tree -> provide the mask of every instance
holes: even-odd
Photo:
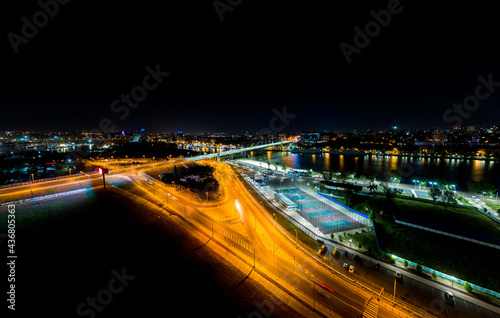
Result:
[[[355,178],[356,172],[352,172],[348,174],[348,178],[352,179],[351,180],[351,182],[353,182]]]
[[[333,241],[334,238],[334,234],[335,233],[331,232],[330,237]]]
[[[363,175],[360,175],[360,178],[363,182],[365,184],[367,177]]]
[[[402,189],[392,188],[389,187],[385,184],[382,183],[379,185],[383,187],[383,191],[385,195],[387,200],[389,201],[395,198],[395,197],[399,197],[403,192],[403,190]]]
[[[372,181],[368,187],[368,191],[369,189],[370,194],[375,194],[373,193],[377,190],[378,186],[373,182]]]
[[[343,183],[347,180],[348,175],[346,171],[341,171],[339,175],[338,176],[339,180]]]
[[[343,238],[342,235],[340,235],[338,236],[339,242],[343,242]]]
[[[437,274],[434,270],[432,274],[432,275],[434,279],[436,279],[438,275]]]
[[[392,170],[390,171],[391,175],[391,180],[396,183],[400,183],[401,177],[401,172],[398,170]]]
[[[409,265],[406,259],[405,261],[404,259],[403,264],[405,268]]]
[[[453,191],[451,190],[444,190],[443,193],[444,200],[445,204],[445,208],[448,206],[453,205],[454,209],[456,207],[457,201],[456,197]]]
[[[438,198],[438,197],[442,195],[442,193],[441,189],[435,188],[430,188],[428,192],[432,199],[435,205]]]
[[[360,250],[362,246],[360,242],[357,242],[357,246]]]
[[[471,293],[473,289],[472,289],[471,285],[467,282],[465,282],[464,285],[464,290],[470,293]]]
[[[331,172],[329,171],[325,170],[322,172],[323,178],[326,181],[330,181],[331,179]]]
[[[344,192],[344,202],[349,208],[352,203],[354,199],[354,194],[353,190],[349,189],[346,189]]]

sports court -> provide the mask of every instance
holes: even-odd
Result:
[[[283,194],[292,201],[298,205],[299,209],[298,213],[305,219],[325,234],[328,234],[332,232],[339,232],[364,227],[363,225],[341,212],[330,206],[325,204],[297,188],[290,188],[277,191]]]

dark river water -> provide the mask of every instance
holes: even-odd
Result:
[[[340,171],[354,171],[360,175],[369,176],[373,174],[377,176],[377,180],[385,179],[389,182],[391,170],[400,170],[403,183],[412,183],[412,179],[419,174],[427,177],[429,181],[438,181],[438,179],[444,179],[457,185],[457,190],[467,190],[467,181],[488,181],[494,184],[500,190],[500,161],[472,160],[441,158],[419,158],[392,156],[379,157],[372,155],[358,156],[330,154],[302,154],[287,152],[270,152],[252,153],[251,157],[256,156],[257,160],[265,162],[270,161],[274,163],[279,162],[293,168],[302,169],[312,169],[317,172],[321,172],[325,170]]]

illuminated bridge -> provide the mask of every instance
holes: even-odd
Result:
[[[285,144],[289,144],[295,142],[293,141],[282,141],[278,142],[266,144],[258,145],[242,148],[226,151],[201,155],[190,157],[188,158],[192,160],[197,160],[215,158],[220,159],[220,158],[225,156],[232,155],[244,152],[251,151],[259,149],[271,147],[275,147],[279,146],[283,148]]]

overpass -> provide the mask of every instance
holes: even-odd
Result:
[[[233,155],[239,153],[248,151],[252,151],[258,149],[270,147],[279,146],[283,147],[285,143],[286,144],[289,144],[294,142],[292,141],[280,141],[280,142],[258,145],[237,149],[227,151],[195,156],[186,158],[188,159],[195,160],[199,160],[212,158],[216,157],[218,160],[222,156]]]

